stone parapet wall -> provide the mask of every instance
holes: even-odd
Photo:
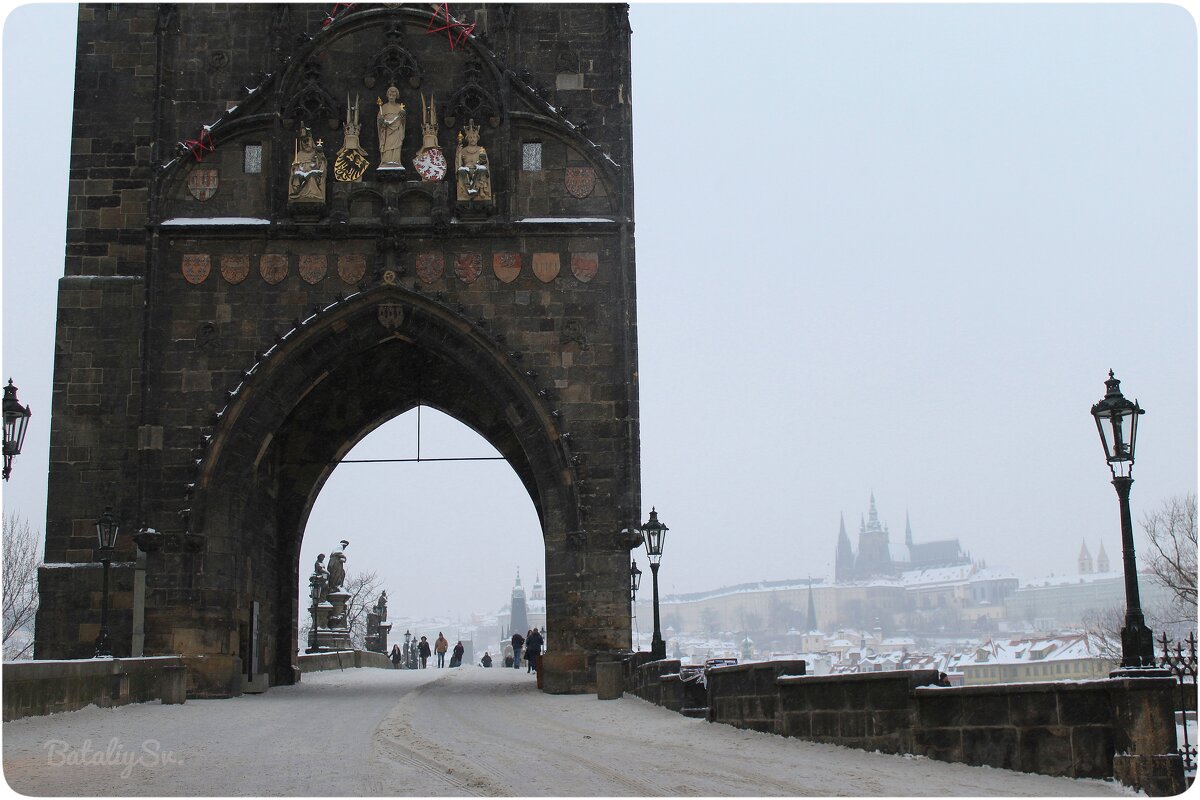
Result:
[[[779,704],[778,679],[784,676],[804,676],[806,667],[804,660],[791,660],[741,664],[713,668],[707,673],[708,720],[766,732],[776,732]]]
[[[4,721],[80,709],[90,705],[107,707],[160,700],[165,703],[184,703],[187,671],[182,658],[175,656],[123,659],[102,659],[5,662],[2,669]]]
[[[707,720],[739,727],[884,753],[921,755],[936,760],[1074,778],[1111,778],[1156,797],[1177,794],[1186,788],[1176,742],[1173,702],[1178,690],[1173,678],[1147,677],[963,687],[938,687],[939,672],[932,670],[895,671],[846,675],[807,676],[804,661],[777,661],[713,668],[707,674]],[[650,702],[680,711],[688,706],[678,660],[665,660],[634,665],[630,659],[626,690]]]
[[[331,670],[367,667],[385,669],[390,669],[394,668],[389,658],[384,654],[360,650],[321,653],[303,654],[297,657],[300,673],[307,673]]]

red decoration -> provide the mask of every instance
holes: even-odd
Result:
[[[197,162],[202,161],[205,153],[215,151],[215,142],[207,128],[202,128],[197,139],[188,139],[178,144],[182,151],[190,152],[194,156]]]
[[[327,13],[326,18],[322,23],[322,27],[325,27],[332,23],[339,14],[345,11],[352,9],[357,3],[335,3],[331,11]]]
[[[464,44],[468,36],[472,34],[475,27],[474,23],[467,25],[455,19],[451,15],[448,3],[442,3],[436,7],[427,28],[427,33],[437,33],[446,31],[451,51]]]

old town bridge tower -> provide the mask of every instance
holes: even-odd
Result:
[[[89,4],[80,6],[65,268],[58,299],[46,546],[35,646],[37,659],[91,656],[102,604],[93,521],[108,504],[123,525],[112,565],[111,643],[115,656],[183,653],[189,660],[194,695],[233,695],[252,672],[280,685],[296,680],[299,551],[309,510],[339,458],[374,428],[420,404],[440,409],[481,434],[508,459],[537,509],[545,542],[547,613],[554,644],[545,661],[548,692],[584,691],[594,684],[595,660],[629,646],[628,541],[619,532],[640,517],[629,26],[625,5],[407,4]]]

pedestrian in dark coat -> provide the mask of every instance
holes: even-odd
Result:
[[[536,627],[529,634],[525,641],[526,655],[526,659],[529,666],[526,672],[536,671],[540,669],[540,665],[538,661],[544,640]]]
[[[423,669],[427,668],[427,661],[431,655],[432,651],[426,636],[422,636],[418,646],[418,652],[420,659],[420,668]]]
[[[513,668],[519,669],[521,657],[521,650],[526,638],[517,632],[513,632],[511,642],[513,650]]]
[[[493,661],[489,653],[485,651],[483,658],[481,659],[481,663],[482,667],[487,668],[492,668]]]
[[[390,658],[394,668],[398,669],[403,657],[398,644],[394,644],[390,654]]]
[[[450,667],[457,667],[461,666],[463,656],[466,651],[460,639],[453,649]]]

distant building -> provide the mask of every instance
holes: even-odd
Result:
[[[1095,637],[1086,633],[987,641],[977,647],[973,657],[964,658],[957,665],[962,675],[963,686],[1023,682],[1039,682],[1107,678],[1109,673],[1116,665],[1115,660],[1103,651]]]
[[[841,519],[835,555],[835,581],[841,583],[893,576],[906,571],[970,564],[970,556],[962,550],[957,538],[914,544],[910,520],[906,514],[905,539],[903,545],[890,542],[887,525],[880,521],[873,492],[870,497],[868,514],[860,524],[857,552],[853,549],[845,528],[844,517]]]

